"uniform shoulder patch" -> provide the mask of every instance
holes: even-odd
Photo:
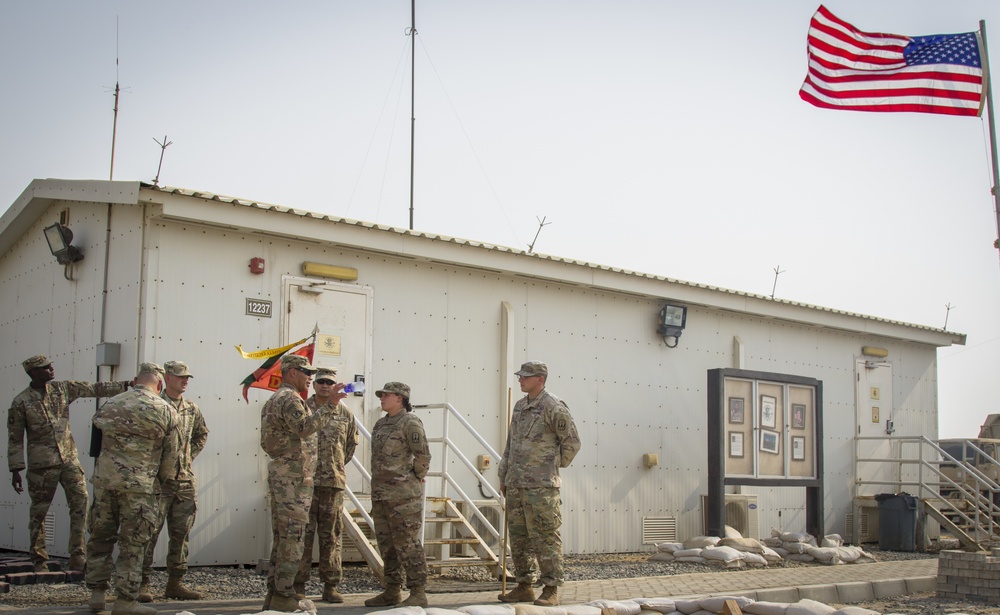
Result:
[[[415,444],[420,442],[420,434],[416,432],[412,432],[411,437],[410,436],[411,442]]]
[[[567,430],[568,426],[567,422],[565,418],[558,418],[556,425],[557,431],[561,432]]]

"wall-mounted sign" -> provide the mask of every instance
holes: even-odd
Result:
[[[324,334],[318,334],[316,340],[316,351],[321,354],[335,356],[340,356],[342,344],[340,336]]]
[[[246,298],[246,315],[261,317],[266,317],[270,318],[272,315],[272,302],[268,300]]]

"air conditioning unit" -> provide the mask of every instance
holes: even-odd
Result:
[[[724,514],[725,524],[739,532],[743,537],[760,539],[759,514],[757,495],[751,494],[725,494],[725,503]],[[702,529],[703,533],[707,531],[707,506],[708,496],[702,493],[701,500],[702,518],[703,522]]]
[[[473,529],[484,541],[489,548],[495,553],[499,552],[500,546],[500,540],[486,527],[465,502],[459,501],[454,503],[461,514],[466,517]],[[473,502],[492,527],[502,536],[503,530],[502,523],[502,509],[500,504],[494,500],[478,500]],[[461,545],[453,550],[454,554],[460,556],[475,556],[475,551],[471,545]]]
[[[853,512],[847,517],[847,535],[852,544],[858,545],[879,541],[879,517],[877,500],[870,497],[858,497],[854,498]]]

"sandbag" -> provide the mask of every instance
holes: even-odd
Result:
[[[820,543],[819,547],[842,547],[844,542],[842,537],[838,534],[830,534],[825,536]]]
[[[769,563],[776,563],[782,561],[782,555],[777,551],[766,546],[763,546],[762,557]],[[787,552],[784,554],[787,555]]]
[[[614,610],[617,615],[638,615],[642,607],[633,600],[626,600],[620,601],[599,599],[585,603],[588,606],[594,606],[600,608],[608,608]]]
[[[741,609],[745,614],[752,615],[785,615],[789,605],[786,603],[781,603],[765,601],[756,601]]]
[[[533,604],[523,603],[519,603],[514,605],[516,615],[567,615],[566,608],[561,606],[537,606]]]
[[[456,609],[451,609],[436,607],[423,607],[424,613],[427,615],[465,615],[465,613]]]
[[[744,567],[744,563],[742,559],[732,561],[714,560],[705,559],[705,563],[710,566],[716,568],[736,569]]]
[[[802,554],[789,554],[786,559],[790,561],[805,562],[814,562],[816,558],[806,553]]]
[[[649,559],[649,561],[674,562],[675,556],[671,553],[667,552],[656,552]]]
[[[692,548],[690,549],[684,549],[679,551],[675,551],[673,554],[675,558],[695,556],[701,556],[703,548]]]
[[[717,546],[722,547],[729,547],[742,552],[749,552],[763,554],[764,545],[758,540],[751,538],[728,538],[728,537],[719,541]]]
[[[828,615],[837,609],[824,603],[808,599],[803,599],[796,603],[790,604],[786,610],[784,615]]]
[[[663,542],[657,544],[656,548],[658,552],[664,552],[673,553],[680,550],[684,549],[683,543],[675,542]]]
[[[750,552],[742,552],[742,560],[745,564],[753,566],[768,566],[768,560],[762,555]]]
[[[700,556],[693,556],[675,557],[675,562],[688,563],[706,563],[705,559],[699,555]]]
[[[405,607],[395,607],[387,610],[377,611],[381,615],[424,615],[425,611],[422,607],[412,606],[407,606]]]
[[[834,611],[829,615],[881,615],[879,612],[855,606],[846,606]]]
[[[675,601],[671,598],[637,598],[632,599],[641,606],[642,610],[653,611],[665,614],[675,613],[677,610],[675,605]]]
[[[563,607],[566,611],[567,615],[601,615],[602,609],[598,607],[590,606],[583,604],[578,604],[574,605],[568,605]]]
[[[702,609],[700,599],[680,599],[675,601],[675,605],[678,613],[681,613],[685,615],[690,615]]]
[[[715,596],[717,597],[702,598],[699,602],[702,609],[715,614],[720,613],[724,607],[724,603],[728,600],[735,601],[742,611],[748,605],[754,602],[752,599],[742,596]]]
[[[683,544],[685,549],[700,548],[704,548],[710,546],[716,546],[720,540],[720,538],[715,536],[698,536],[685,540]]]
[[[741,552],[731,547],[721,546],[723,547],[707,547],[702,550],[701,555],[706,561],[717,560],[728,562],[742,560]]]
[[[725,534],[724,538],[743,538],[742,534],[737,530],[728,525],[724,525],[724,534]]]
[[[782,544],[782,548],[786,550],[790,554],[799,554],[806,553],[811,546],[807,543],[801,542],[787,542]]]
[[[514,615],[514,608],[512,604],[490,604],[486,605],[471,605],[459,607],[458,610],[469,615]]]
[[[840,563],[839,550],[835,547],[809,547],[806,552],[821,563],[831,565]]]

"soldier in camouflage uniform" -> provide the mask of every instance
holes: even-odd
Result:
[[[31,502],[29,518],[30,553],[36,572],[47,571],[46,536],[44,522],[58,485],[62,485],[70,512],[69,569],[83,571],[85,563],[85,524],[88,496],[85,473],[79,461],[76,445],[70,428],[68,411],[70,403],[79,398],[112,397],[128,389],[130,382],[109,382],[53,381],[54,369],[50,360],[39,354],[26,360],[21,364],[31,379],[30,386],[15,397],[9,409],[8,418],[8,461],[13,489],[19,494],[23,492],[20,472],[25,469],[24,452],[24,438],[27,434],[27,483]]]
[[[389,382],[376,393],[386,414],[376,422],[371,434],[372,454],[371,469],[372,515],[379,550],[384,563],[385,592],[364,602],[366,606],[389,606],[401,603],[405,606],[427,606],[428,602],[425,593],[427,570],[421,534],[423,524],[424,484],[431,457],[422,423],[412,412],[409,386],[400,382]],[[404,602],[401,596],[404,567],[409,595]]]
[[[577,430],[566,404],[545,389],[548,371],[544,363],[532,361],[523,364],[517,373],[521,391],[528,394],[516,403],[504,452],[498,470],[500,489],[506,500],[506,514],[512,555],[518,587],[497,597],[504,602],[533,602],[540,606],[555,606],[559,604],[558,587],[563,584],[560,495],[561,479],[558,469],[568,467],[581,447]],[[532,587],[537,563],[540,572],[539,583],[545,586],[541,595],[536,601]]]
[[[314,492],[309,512],[309,522],[305,532],[303,554],[295,584],[296,593],[305,594],[305,584],[311,577],[314,534],[319,533],[319,575],[324,584],[322,599],[327,602],[342,603],[345,599],[336,589],[342,578],[341,543],[343,528],[342,514],[346,481],[346,465],[353,457],[358,442],[358,430],[353,413],[341,402],[335,405],[335,409],[317,433],[310,437],[310,445],[316,447],[317,464],[314,479]],[[332,391],[335,384],[336,371],[328,368],[319,368],[313,382],[315,394],[307,400],[306,404],[315,415],[325,406],[332,405]]]
[[[165,387],[161,395],[175,410],[180,438],[179,466],[175,478],[171,478],[162,485],[159,502],[160,515],[143,563],[141,587],[138,596],[138,602],[151,602],[150,578],[154,556],[154,548],[164,524],[168,527],[168,554],[166,559],[168,580],[163,597],[187,600],[199,600],[205,598],[202,594],[183,585],[182,579],[187,570],[188,547],[189,535],[194,522],[197,508],[197,481],[193,471],[193,461],[204,448],[208,435],[208,429],[199,407],[193,402],[183,397],[192,374],[185,363],[180,361],[169,361],[164,364]]]
[[[312,376],[316,370],[304,356],[286,355],[281,362],[282,384],[264,406],[261,415],[261,446],[271,459],[268,465],[268,480],[272,526],[272,546],[268,576],[268,589],[263,610],[291,612],[296,610],[303,595],[294,593],[294,584],[304,547],[303,541],[313,494],[313,479],[316,465],[315,454],[307,441],[309,436],[317,432],[346,395],[340,391],[344,385],[335,385],[331,394],[332,402],[315,414],[309,408],[302,397],[307,395]]]
[[[105,595],[114,570],[114,585],[117,595],[111,615],[153,615],[157,610],[140,604],[136,600],[140,584],[143,559],[158,519],[158,496],[160,485],[177,476],[179,443],[176,418],[172,407],[158,395],[163,369],[155,363],[141,363],[134,389],[114,397],[95,414],[93,425],[102,430],[102,445],[93,476],[94,498],[88,521],[90,536],[87,546],[86,586],[92,591],[89,606],[94,613],[105,609]],[[116,544],[119,552],[116,562],[112,558]]]

